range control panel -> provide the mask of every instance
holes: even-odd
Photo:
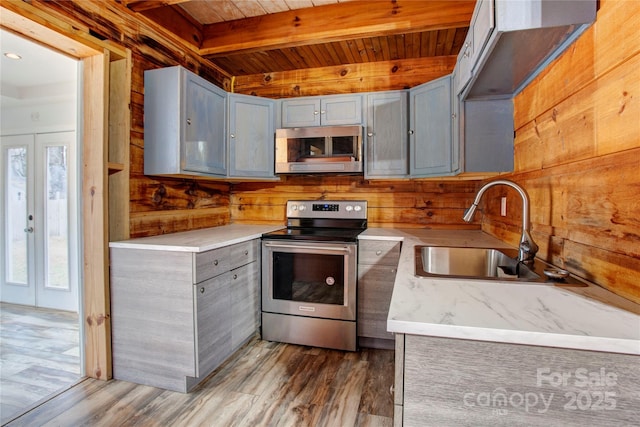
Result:
[[[320,201],[316,200],[297,200],[287,202],[287,218],[331,218],[340,219],[342,218],[367,219],[367,201],[330,201],[324,200]]]

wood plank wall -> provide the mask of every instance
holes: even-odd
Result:
[[[257,75],[239,76],[235,78],[232,87],[233,92],[273,98],[353,93],[386,90],[396,90],[407,89],[452,73],[456,62],[456,55],[451,56],[387,61],[382,61],[366,65],[354,64],[289,71],[275,72]]]
[[[231,218],[233,223],[266,223],[285,224],[285,207],[287,200],[311,199],[364,200],[368,201],[368,223],[370,227],[423,228],[479,228],[479,220],[474,224],[467,224],[462,219],[464,211],[473,202],[479,181],[466,180],[367,180],[362,177],[346,176],[284,176],[282,182],[266,183],[234,183],[231,193]]]
[[[515,99],[515,172],[507,177],[521,184],[531,196],[531,217],[534,239],[540,246],[540,256],[636,302],[640,302],[640,33],[640,1],[601,0],[596,23]],[[485,213],[482,224],[484,230],[514,245],[518,242],[520,218],[520,198],[513,192],[495,187],[495,191],[486,193]],[[509,220],[499,216],[500,208],[499,197],[507,195]]]

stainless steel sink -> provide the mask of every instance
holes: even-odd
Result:
[[[578,286],[586,286],[572,277],[550,279],[543,271],[552,267],[538,260],[534,262],[533,268],[517,261],[518,251],[513,249],[481,248],[462,247],[428,246],[415,245],[415,275],[425,277],[437,277],[500,280],[523,282],[536,282],[543,283],[550,282],[554,284]]]

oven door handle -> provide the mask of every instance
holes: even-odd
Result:
[[[346,247],[315,246],[307,245],[301,245],[293,244],[289,245],[283,244],[278,244],[265,242],[264,245],[268,247],[279,248],[292,249],[315,250],[327,251],[342,252],[350,252],[350,248]]]

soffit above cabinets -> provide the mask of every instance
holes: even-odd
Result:
[[[406,0],[388,1],[314,0],[171,0],[159,1],[136,0],[121,0],[129,9],[144,16],[155,24],[198,48],[201,55],[231,75],[238,76],[351,64],[360,64],[387,61],[454,56],[459,52],[467,33],[475,1]]]

